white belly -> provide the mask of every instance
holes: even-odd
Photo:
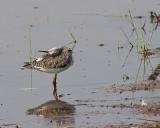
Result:
[[[62,68],[50,68],[46,69],[41,67],[36,67],[37,70],[40,71],[48,73],[59,73],[66,70],[67,69],[73,64],[73,59],[72,62],[66,66]]]

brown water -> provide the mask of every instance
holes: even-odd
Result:
[[[116,93],[107,93],[105,87],[115,84],[120,84],[124,83],[122,78],[123,74],[127,74],[130,79],[125,83],[131,83],[135,82],[140,63],[140,56],[137,52],[137,49],[134,47],[127,60],[124,67],[122,66],[129,51],[130,46],[126,38],[122,32],[122,29],[129,36],[132,31],[132,27],[128,17],[124,15],[129,15],[128,10],[130,10],[133,16],[143,16],[143,19],[133,19],[137,26],[141,26],[146,20],[146,24],[145,28],[148,35],[152,32],[154,25],[150,23],[149,15],[149,11],[155,11],[159,13],[160,2],[157,0],[154,1],[146,0],[137,1],[133,0],[123,0],[119,1],[115,0],[102,0],[98,1],[88,0],[82,1],[76,0],[36,0],[38,1],[30,0],[15,0],[11,1],[7,0],[2,0],[0,6],[0,56],[1,60],[0,67],[0,79],[1,83],[0,96],[0,125],[16,123],[23,128],[33,128],[37,127],[42,128],[55,128],[64,127],[66,125],[78,128],[91,127],[104,127],[109,124],[134,123],[138,123],[143,122],[136,118],[159,118],[151,115],[137,114],[137,112],[131,109],[120,110],[122,109],[107,108],[106,106],[122,103],[130,104],[132,102],[140,103],[141,97],[148,102],[152,101],[159,102],[159,90],[145,91],[139,91],[134,93],[128,92],[122,94]],[[36,52],[39,50],[45,50],[57,46],[61,46],[73,40],[68,33],[72,32],[78,42],[76,47],[74,50],[74,65],[68,70],[58,75],[58,94],[64,96],[60,99],[75,108],[75,111],[71,114],[66,114],[70,117],[67,124],[62,118],[50,119],[39,116],[27,115],[26,112],[28,109],[36,107],[48,101],[53,99],[52,94],[52,83],[53,75],[34,71],[26,70],[20,70],[21,67],[25,61],[29,61],[30,52],[30,41],[31,39],[32,51],[32,56],[36,58],[39,54]],[[151,64],[147,66],[145,75],[143,75],[143,63],[137,80],[146,79],[156,65],[160,62],[158,57],[150,57]],[[151,48],[159,47],[159,27],[153,33]],[[125,101],[126,97],[135,99],[133,100]],[[118,50],[117,46],[122,46],[125,48]],[[133,35],[133,40],[135,40],[135,35]],[[99,46],[99,44],[104,44],[104,46]],[[61,115],[61,117],[65,117],[66,115]],[[14,128],[14,125],[9,126]]]

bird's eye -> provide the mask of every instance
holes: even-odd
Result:
[[[70,49],[67,50],[70,52],[72,52],[72,50]]]

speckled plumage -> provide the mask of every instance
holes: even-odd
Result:
[[[55,48],[52,53],[47,53],[45,54],[41,57],[36,59],[30,63],[26,63],[26,65],[24,65],[24,67],[29,68],[35,69],[41,71],[51,73],[58,73],[65,70],[71,66],[73,62],[72,55],[72,50],[70,48],[66,47],[63,47],[59,48]]]

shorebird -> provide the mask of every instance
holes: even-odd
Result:
[[[64,71],[70,67],[73,63],[73,59],[72,55],[74,47],[75,47],[76,41],[77,40],[73,40],[75,41],[68,43],[73,45],[70,47],[64,46],[56,48],[52,48],[46,51],[42,50],[39,50],[39,52],[41,52],[46,53],[39,57],[37,58],[31,62],[25,62],[25,65],[23,67],[30,69],[34,69],[43,72],[50,73],[54,73],[53,84],[54,88],[53,92],[53,96],[54,96],[56,100],[58,99],[56,86],[57,74],[63,71]]]

